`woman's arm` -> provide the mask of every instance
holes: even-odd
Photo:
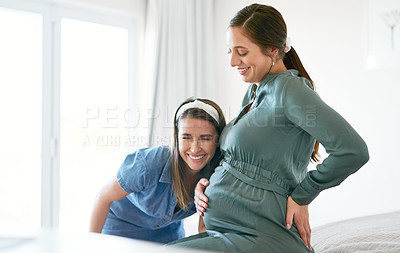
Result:
[[[364,141],[346,120],[334,110],[323,102],[319,96],[307,86],[305,79],[301,79],[287,84],[283,98],[285,114],[287,118],[307,132],[322,144],[329,155],[322,163],[317,165],[317,170],[309,171],[304,179],[294,190],[291,194],[292,199],[299,205],[308,205],[322,190],[339,185],[344,180],[350,175],[355,172],[367,162],[369,158],[368,149]]]
[[[323,190],[338,185],[350,175],[355,172],[368,161],[369,156],[367,146],[363,140],[345,119],[334,110],[322,101],[320,97],[312,90],[308,87],[307,82],[303,78],[287,84],[283,94],[283,102],[285,114],[294,124],[300,127],[321,143],[324,147],[329,155],[322,163],[317,165],[317,170],[309,171],[303,181],[298,184],[288,198],[286,220],[287,226],[289,229],[294,221],[301,237],[305,244],[310,248],[310,239],[311,231],[308,218],[308,204]]]
[[[110,207],[113,201],[119,200],[125,197],[129,194],[122,189],[119,184],[115,176],[110,182],[105,185],[96,198],[95,202],[90,221],[90,225],[89,230],[91,232],[101,233],[109,212]]]

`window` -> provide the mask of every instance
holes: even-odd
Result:
[[[60,156],[60,229],[71,231],[87,231],[90,214],[95,197],[102,187],[116,172],[128,151],[124,141],[127,136],[127,131],[124,113],[128,107],[128,30],[121,28],[71,19],[63,18],[61,22],[61,121]]]
[[[0,8],[0,32],[1,36],[0,43],[0,113],[1,117],[0,132],[0,138],[1,142],[0,151],[0,227],[15,230],[26,227],[35,229],[40,227],[41,151],[42,109],[42,15],[3,8]]]
[[[0,136],[2,143],[0,150],[0,227],[5,231],[18,231],[42,227],[60,227],[62,231],[87,232],[90,213],[95,196],[105,182],[114,175],[128,152],[128,147],[123,141],[131,129],[127,124],[126,112],[132,107],[134,84],[137,79],[133,62],[139,57],[133,49],[137,46],[139,38],[138,19],[132,16],[102,9],[98,10],[62,3],[53,4],[37,1],[15,0],[0,3],[0,73],[0,113],[1,117]]]

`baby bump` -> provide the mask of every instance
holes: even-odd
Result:
[[[203,217],[205,225],[208,230],[216,230],[222,232],[234,232],[236,231],[252,233],[252,231],[256,229],[257,214],[253,212],[258,210],[259,204],[263,196],[258,189],[245,183],[231,174],[221,166],[218,166],[210,179],[210,185],[206,188],[205,195],[209,198],[208,207]]]

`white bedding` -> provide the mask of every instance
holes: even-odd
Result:
[[[371,252],[400,253],[400,211],[397,212],[350,219],[321,226],[313,229],[312,234],[312,245],[317,253],[362,252]]]

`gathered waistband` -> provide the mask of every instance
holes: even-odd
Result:
[[[240,161],[234,160],[230,158],[225,158],[220,163],[226,170],[239,179],[250,185],[267,190],[273,191],[277,193],[285,196],[289,196],[293,190],[293,187],[284,182],[277,174],[260,167],[247,163]]]

